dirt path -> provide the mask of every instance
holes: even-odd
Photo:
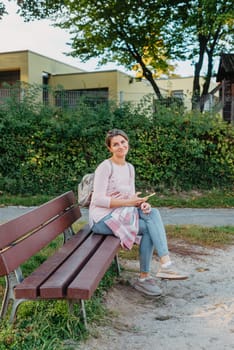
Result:
[[[126,269],[122,274],[120,281],[106,294],[105,303],[109,311],[101,325],[93,325],[90,331],[90,336],[84,344],[80,345],[79,349],[86,350],[162,350],[214,350],[230,350],[234,348],[234,246],[225,250],[219,249],[207,249],[196,247],[184,246],[185,251],[196,253],[182,256],[178,254],[172,253],[172,258],[178,265],[189,272],[190,276],[188,281],[173,282],[158,281],[164,292],[163,297],[156,299],[142,295],[131,287],[127,282],[137,274],[129,270],[138,271],[138,262],[121,261]],[[157,269],[156,261],[151,269],[154,274]]]

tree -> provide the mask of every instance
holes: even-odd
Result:
[[[211,79],[213,75],[214,64],[213,62],[215,57],[219,56],[222,52],[232,48],[233,50],[233,37],[234,31],[233,27],[234,21],[234,9],[232,0],[191,0],[186,7],[179,7],[174,19],[176,26],[180,33],[184,33],[183,43],[184,41],[184,52],[188,59],[192,59],[194,63],[194,71],[193,92],[192,101],[193,109],[195,109],[199,106],[201,110],[203,110],[204,104],[202,98],[208,94]],[[207,58],[207,66],[205,82],[201,90],[200,82],[200,78],[205,58]],[[175,32],[175,42],[177,37]],[[180,43],[181,34],[178,41]]]
[[[0,3],[0,19],[2,19],[3,15],[6,14],[5,4],[1,2]]]
[[[160,56],[162,63],[159,68],[159,66],[158,61],[155,61],[151,56],[150,58],[148,47],[144,48],[144,52],[142,58],[142,60],[145,65],[152,73],[154,79],[159,78],[163,75],[170,76],[174,76],[174,72],[175,68],[167,59],[167,58],[164,54],[164,45],[162,40],[155,43],[159,49],[160,46],[161,48],[161,56]],[[140,78],[140,79],[144,77],[144,72],[143,74],[142,66],[138,63],[132,67],[132,70],[136,73],[136,78]]]
[[[18,2],[20,8],[20,12],[27,21],[36,18],[46,18],[56,16],[56,25],[62,28],[69,30],[71,35],[71,56],[78,56],[82,61],[86,61],[94,57],[98,57],[100,65],[113,61],[125,66],[127,69],[131,69],[133,65],[138,64],[141,68],[142,74],[150,83],[158,98],[161,99],[161,94],[154,77],[155,68],[160,70],[168,68],[168,61],[170,58],[170,45],[168,46],[164,40],[166,29],[169,23],[172,9],[179,1],[160,1],[150,0],[146,2],[141,0],[116,0],[74,1],[70,0],[50,1],[43,0],[39,2],[34,0],[30,1],[22,0]],[[145,62],[149,56],[154,63],[154,67],[148,67]]]

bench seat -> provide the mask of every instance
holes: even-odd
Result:
[[[0,237],[2,237],[0,244],[0,275],[6,277],[6,289],[2,305],[0,316],[4,317],[8,308],[9,300],[14,300],[10,320],[13,321],[19,304],[26,300],[66,299],[68,303],[81,300],[82,311],[85,324],[87,326],[84,300],[90,299],[114,259],[117,265],[117,270],[119,274],[119,268],[117,256],[121,241],[116,237],[92,233],[88,225],[84,225],[78,232],[74,232],[72,225],[81,217],[80,209],[76,204],[74,193],[70,191],[27,213],[0,226]],[[62,232],[64,236],[64,244],[28,276],[24,278],[20,265],[26,261],[55,239]]]

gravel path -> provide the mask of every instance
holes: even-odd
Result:
[[[234,279],[233,275],[234,259],[234,246],[224,250],[220,249],[207,249],[189,246],[185,247],[190,255],[182,256],[172,253],[173,260],[181,267],[186,268],[190,275],[189,279],[185,281],[158,281],[163,290],[163,297],[156,299],[142,295],[131,287],[128,282],[134,276],[134,272],[124,271],[119,282],[108,292],[105,298],[105,302],[108,312],[102,324],[93,325],[90,330],[90,335],[87,341],[78,348],[84,350],[152,350],[156,349],[161,350],[229,350],[234,349]],[[138,270],[138,262],[121,261],[127,270]],[[157,269],[157,262],[153,263],[153,274]]]
[[[228,209],[216,209],[178,208],[159,208],[163,221],[165,225],[170,224],[180,225],[183,224],[196,224],[204,226],[225,226],[229,225],[234,226],[234,208]],[[23,214],[33,209],[35,207],[11,206],[6,207],[0,207],[0,222],[8,221],[13,218]],[[88,213],[87,209],[82,209],[83,219],[87,221],[88,217]]]

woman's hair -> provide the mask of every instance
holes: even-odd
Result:
[[[105,142],[108,148],[109,146],[110,148],[111,140],[114,136],[118,136],[119,135],[123,137],[128,141],[129,141],[129,139],[127,135],[123,130],[117,129],[113,129],[108,131],[106,137]]]

